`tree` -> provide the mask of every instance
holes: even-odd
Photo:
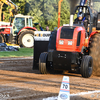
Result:
[[[34,21],[32,22],[36,22],[41,23],[42,27],[45,29],[46,26],[49,26],[50,30],[53,30],[55,26],[56,27],[57,27],[58,17],[58,1],[60,0],[28,0],[30,1],[26,1],[28,2],[30,6],[29,7],[29,12],[28,14],[34,17]],[[69,10],[69,5],[67,1],[65,0],[62,2],[62,9],[61,13],[62,11],[61,18],[61,25],[64,23],[68,23],[69,21],[69,13],[70,15]]]
[[[25,14],[25,1],[23,0],[12,0],[12,2],[16,4],[18,6],[19,10],[19,12],[17,13]],[[9,21],[10,13],[9,14],[9,9],[13,9],[8,5],[6,5],[4,4],[3,8],[3,12],[5,17],[4,21]]]
[[[69,23],[70,15],[70,9],[68,1],[64,0],[63,1],[61,5],[61,26],[64,24],[68,24]]]
[[[46,26],[49,26],[50,30],[53,30],[55,26],[56,28],[58,25],[57,26],[58,22],[58,1],[60,0],[12,0],[19,8],[20,9],[19,13],[26,15],[34,16],[33,17],[33,23],[41,23],[41,25],[45,30]],[[69,9],[69,5],[68,0],[63,0],[61,7],[61,25],[69,23],[69,16],[70,14]],[[4,5],[3,10],[3,11],[5,15],[5,21],[9,21],[9,12],[10,6],[8,6]],[[39,26],[36,27],[39,29]]]
[[[43,12],[41,10],[42,9],[42,3],[43,3],[43,0],[28,0],[26,4],[28,10],[27,10],[27,14],[33,16],[33,23],[39,23],[40,22],[41,23],[44,19],[42,15],[43,15]],[[28,12],[28,11],[30,11]],[[40,21],[41,21],[41,22]],[[39,29],[39,28],[38,29]]]

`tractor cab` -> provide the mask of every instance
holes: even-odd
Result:
[[[13,29],[12,30],[14,35],[18,34],[18,33],[22,28],[27,27],[33,27],[32,21],[33,17],[29,16],[25,15],[27,16],[19,14],[17,16],[16,14],[12,25],[13,27]]]

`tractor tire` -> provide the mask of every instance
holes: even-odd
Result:
[[[0,33],[0,43],[4,43],[4,38]]]
[[[32,48],[34,45],[34,31],[30,30],[25,30],[27,31],[24,31],[20,34],[18,39],[18,43],[20,46],[21,47]]]
[[[49,73],[47,63],[47,58],[48,54],[45,52],[43,53],[41,53],[39,59],[39,70],[41,74],[48,74]]]
[[[57,31],[52,31],[50,37],[48,47],[48,52],[50,49],[55,50],[56,50],[56,39]]]
[[[100,33],[95,34],[92,38],[90,48],[90,54],[89,54],[93,59],[93,75],[99,75],[100,77]]]
[[[81,64],[81,69],[80,69],[82,77],[87,78],[88,78],[92,75],[93,67],[93,60],[91,56],[87,55],[85,56],[83,56]]]

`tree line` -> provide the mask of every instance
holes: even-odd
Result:
[[[44,30],[46,26],[49,26],[50,30],[54,30],[54,27],[57,27],[58,21],[58,4],[59,0],[12,0],[19,8],[20,11],[18,12],[25,15],[28,15],[33,16],[33,23],[40,23],[43,28]],[[62,4],[61,5],[61,21],[60,25],[67,24],[69,23],[70,13],[69,8],[69,4],[68,0],[63,0]],[[9,21],[9,11],[10,7],[6,5],[4,5],[3,8],[3,12],[5,17],[4,21]],[[35,26],[39,31],[39,26],[37,26],[39,25]]]

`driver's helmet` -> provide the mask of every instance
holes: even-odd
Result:
[[[84,17],[84,13],[80,12],[79,12],[77,17],[79,17],[77,18],[81,21]]]

